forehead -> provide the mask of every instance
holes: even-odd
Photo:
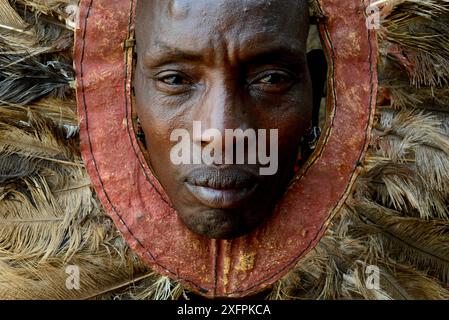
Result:
[[[214,42],[232,43],[238,47],[239,43],[263,41],[282,41],[301,46],[305,44],[308,32],[308,9],[306,0],[157,0],[138,1],[137,15],[137,33],[138,41],[143,42],[148,46],[155,45],[159,43],[180,44],[189,42],[191,46],[201,48],[206,45],[213,46]]]
[[[275,16],[285,16],[294,13],[299,13],[307,8],[306,0],[167,0],[152,0],[150,5],[156,10],[159,9],[161,13],[166,13],[168,17],[181,19],[190,16],[194,16],[199,14],[204,17],[209,17],[216,18],[221,17],[229,19],[259,15],[263,15],[268,18],[272,15]]]

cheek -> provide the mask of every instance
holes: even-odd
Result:
[[[174,129],[183,128],[183,121],[176,109],[166,105],[148,85],[144,82],[139,85],[134,86],[136,90],[135,109],[146,138],[147,146],[151,150],[166,151],[171,148],[170,136]],[[145,91],[141,88],[150,88]]]
[[[147,149],[146,155],[153,168],[159,172],[158,168],[160,163],[167,163],[169,160],[169,156],[171,148],[170,135],[172,131],[172,127],[169,122],[161,120],[152,113],[148,111],[148,106],[143,106],[136,103],[135,107],[140,124],[145,136],[146,149]]]
[[[173,130],[183,128],[187,129],[191,127],[193,121],[191,111],[194,109],[195,103],[191,97],[182,95],[174,96],[170,96],[160,92],[155,87],[154,81],[148,80],[134,87],[136,88],[136,111],[141,123],[156,133],[161,132],[166,134],[167,140],[169,140],[170,134]]]
[[[286,140],[291,139],[292,142],[299,140],[306,132],[310,128],[312,121],[312,106],[301,101],[289,101],[278,104],[276,107],[270,109],[266,108],[264,111],[259,113],[257,124],[257,128],[278,129],[280,143]]]
[[[297,153],[301,139],[305,134],[307,130],[310,125],[310,121],[306,121],[305,117],[296,117],[292,116],[284,121],[279,123],[279,139],[278,143],[279,147],[279,151],[281,158],[288,157]]]
[[[269,129],[278,129],[278,138],[279,156],[284,159],[297,154],[301,139],[307,132],[311,126],[312,120],[312,107],[308,105],[304,105],[303,102],[289,102],[281,105],[274,111],[265,113],[267,116],[263,122],[269,123]]]
[[[301,138],[311,126],[312,122],[312,111],[313,107],[312,100],[312,91],[310,85],[306,84],[301,89],[294,92],[288,98],[280,107],[281,112],[277,120],[277,124],[279,128],[279,135],[285,138],[295,140],[301,139]]]
[[[158,117],[156,112],[149,108],[154,106],[149,100],[147,105],[136,105],[136,109],[142,129],[145,135],[146,146],[147,150],[146,155],[148,164],[150,165],[151,169],[164,188],[167,193],[171,197],[176,194],[180,185],[177,183],[179,179],[179,167],[172,164],[170,157],[170,153],[172,148],[176,142],[170,142],[170,136],[175,126],[172,121],[167,121]]]
[[[292,128],[296,126],[300,130],[305,127],[310,125],[312,118],[313,99],[312,94],[312,88],[310,82],[306,79],[304,82],[297,84],[286,93],[277,95],[259,95],[251,97],[248,102],[255,107],[252,110],[252,115],[260,119],[259,123],[269,123],[272,129]]]
[[[141,81],[135,84],[135,90],[136,98],[133,107],[138,117],[145,136],[147,150],[146,155],[148,163],[165,190],[172,200],[177,200],[176,195],[182,191],[183,184],[179,183],[181,167],[172,164],[170,158],[170,154],[172,147],[178,142],[170,142],[170,136],[174,129],[186,127],[184,125],[184,117],[180,114],[179,109],[172,108],[165,103],[165,101],[160,99],[155,91],[151,89],[151,81],[142,80],[136,75],[135,81]]]

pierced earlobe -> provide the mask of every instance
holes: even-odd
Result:
[[[298,173],[301,167],[314,151],[321,135],[321,129],[317,126],[312,126],[302,138],[301,141],[294,170],[295,174]]]
[[[142,127],[140,123],[140,121],[138,117],[136,120],[137,129],[136,132],[137,139],[143,144],[146,145],[145,135]]]
[[[321,135],[321,128],[317,126],[313,126],[309,131],[304,137],[304,141],[309,151],[312,152],[315,150],[316,146]]]

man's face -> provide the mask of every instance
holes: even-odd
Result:
[[[312,92],[306,57],[306,43],[308,31],[308,10],[305,0],[139,0],[137,10],[137,61],[134,83],[136,98],[136,111],[145,134],[150,166],[164,188],[183,222],[194,232],[212,238],[231,238],[244,235],[267,220],[292,177],[301,138],[310,125],[312,108]],[[270,138],[270,129],[278,129],[278,136],[265,140],[257,134],[257,151],[264,145],[268,151],[277,143],[278,159],[277,171],[271,175],[260,175],[262,166],[259,156],[256,163],[249,164],[249,155],[245,155],[245,164],[238,164],[234,161],[209,164],[174,163],[170,155],[179,142],[169,138],[176,129],[185,129],[191,134],[192,144],[204,151],[212,140],[203,133],[212,128],[224,138],[218,143],[224,154],[228,151],[225,141],[226,129],[249,129],[266,129],[266,136]],[[194,133],[194,120],[202,123],[200,135]],[[238,151],[234,145],[231,160],[235,160]],[[237,138],[229,142],[237,144]]]

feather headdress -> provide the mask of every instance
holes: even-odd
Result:
[[[72,56],[73,32],[78,3],[73,0],[0,0],[0,299],[176,299],[189,294],[181,286],[152,272],[133,254],[101,207],[92,188],[80,155],[73,83]],[[326,234],[304,260],[266,294],[271,299],[448,299],[449,255],[449,63],[449,0],[380,0],[373,4],[380,8],[379,51],[379,94],[375,127],[370,148],[351,196],[335,218]],[[65,285],[73,266],[78,266],[80,274],[79,291]],[[372,269],[380,273],[378,285],[368,286]]]

